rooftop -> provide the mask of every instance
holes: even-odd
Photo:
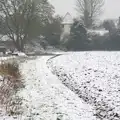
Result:
[[[69,12],[67,12],[63,19],[62,25],[63,24],[73,24],[73,19]]]

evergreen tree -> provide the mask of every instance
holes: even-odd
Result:
[[[87,49],[87,45],[88,41],[87,36],[87,31],[83,25],[83,23],[82,25],[79,21],[75,20],[71,28],[70,39],[66,44],[67,44],[67,48],[71,50],[83,50]]]

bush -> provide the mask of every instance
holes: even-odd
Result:
[[[112,35],[111,35],[109,40],[105,42],[106,48],[109,50],[120,50],[120,35],[118,34],[114,34]]]
[[[98,34],[90,35],[89,36],[90,40],[90,44],[89,45],[91,50],[107,50],[106,42],[109,40],[109,34],[105,33],[107,34],[102,35],[102,36]]]
[[[114,34],[110,35],[106,34],[103,36],[99,36],[99,35],[92,37],[91,42],[91,44],[89,44],[92,51],[93,50],[105,50],[110,51],[108,50],[112,51],[116,50],[120,50],[120,38],[119,34]]]
[[[75,20],[71,28],[70,38],[66,43],[66,48],[69,50],[83,50],[87,49],[88,40],[87,35],[87,31],[81,23],[80,25],[80,22],[76,20]]]
[[[6,108],[6,112],[10,114],[11,115],[16,114],[20,114],[20,110],[21,112],[20,108],[21,100],[20,98],[16,96],[18,91],[21,90],[19,89],[24,87],[21,77],[21,75],[19,69],[19,65],[15,62],[4,62],[2,61],[0,65],[0,74],[2,77],[1,76],[0,89],[0,102],[2,106]]]
[[[2,75],[7,76],[5,75],[10,76],[11,76],[15,78],[20,78],[19,65],[15,62],[9,63],[11,62],[6,62],[2,61],[0,67],[0,75],[4,76]]]

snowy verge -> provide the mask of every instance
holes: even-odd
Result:
[[[55,58],[48,61],[48,65],[51,69],[53,73],[57,75],[62,82],[64,84],[81,98],[88,103],[95,106],[96,110],[96,116],[101,120],[120,120],[120,74],[119,76],[120,68],[120,53],[118,52],[79,52],[75,53],[68,53],[68,55],[63,55]]]
[[[16,56],[8,56],[6,57],[0,57],[0,61],[3,61],[11,59],[16,58]]]
[[[24,113],[23,118],[22,116],[21,120],[31,120],[29,119],[36,120],[56,120],[60,117],[61,120],[97,120],[95,116],[94,117],[95,112],[93,107],[92,106],[87,104],[70,90],[61,83],[62,82],[58,80],[57,76],[53,75],[46,65],[46,61],[50,58],[50,56],[46,56],[44,57],[38,57],[38,58],[34,60],[30,60],[25,62],[21,65],[21,70],[23,74],[25,80],[25,84],[26,86],[24,90],[20,92],[20,96],[23,97],[24,101],[23,100]]]
[[[8,112],[6,112],[6,108],[3,104],[1,105],[0,103],[0,120],[21,120],[21,116],[23,115],[18,114],[14,115],[16,114],[12,115],[12,113],[8,115]],[[13,63],[15,61],[16,62],[17,60],[18,64],[22,62],[23,60],[27,58],[27,57],[23,55],[24,56],[20,55],[22,56],[17,57],[19,56],[5,56],[7,57],[3,56],[5,57],[0,57],[0,65],[2,61],[3,62],[8,63],[6,62]],[[2,85],[6,86],[8,83],[6,82],[3,83],[3,76],[0,75],[0,86],[2,90],[1,84]],[[13,94],[15,95],[11,97],[13,98],[13,97],[17,98],[19,97],[19,94],[15,93],[17,94]],[[10,105],[11,109],[14,110],[15,109],[15,105],[13,106]],[[5,89],[4,87],[3,91]],[[15,112],[17,111],[16,109]],[[14,100],[16,99],[12,99]],[[13,102],[12,100],[11,102]],[[17,102],[19,102],[18,100]],[[18,106],[18,103],[17,104]]]

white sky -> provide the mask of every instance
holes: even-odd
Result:
[[[74,8],[75,8],[75,1],[77,0],[49,0],[54,6],[57,14],[59,14],[63,16],[68,12],[74,17],[78,15],[77,14]],[[104,11],[102,16],[101,14],[101,17],[99,19],[115,18],[118,18],[120,15],[120,0],[105,0]]]

